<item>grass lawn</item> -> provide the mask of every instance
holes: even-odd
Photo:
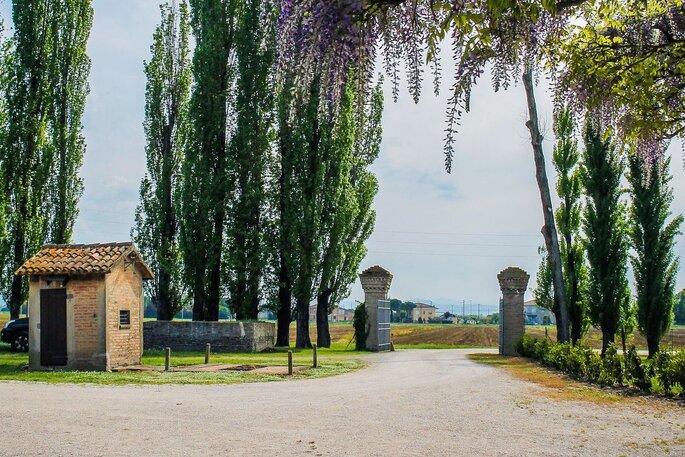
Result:
[[[292,376],[238,372],[196,373],[180,372],[33,372],[22,369],[28,362],[28,354],[10,352],[8,345],[0,343],[0,381],[34,381],[52,383],[87,383],[117,385],[132,384],[228,384],[252,382],[281,381],[288,379],[304,379],[326,377],[345,373],[364,367],[364,362],[359,359],[360,352],[345,350],[339,344],[330,349],[319,349],[319,368],[297,372]],[[287,350],[280,350],[274,353],[213,353],[210,363],[282,366],[287,366]],[[204,353],[196,352],[174,352],[171,359],[171,366],[204,364]],[[312,350],[293,350],[293,362],[295,366],[312,366]],[[143,357],[143,364],[161,366],[165,363],[163,351],[146,351]]]

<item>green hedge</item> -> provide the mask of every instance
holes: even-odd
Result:
[[[552,343],[545,339],[537,339],[525,334],[518,343],[517,350],[523,356],[539,360],[545,365],[564,372],[576,379],[605,386],[618,386],[635,388],[648,393],[661,393],[685,396],[685,350],[679,350],[673,353],[661,351],[651,359],[644,360],[638,355],[634,346],[630,347],[625,354],[619,354],[613,344],[608,348],[604,358],[591,348],[583,344],[573,345],[566,343]]]

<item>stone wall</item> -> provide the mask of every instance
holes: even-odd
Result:
[[[167,347],[179,351],[204,351],[206,343],[210,343],[212,352],[260,352],[266,349],[273,348],[275,340],[275,324],[262,322],[206,322],[184,321],[148,321],[143,324],[144,349],[161,349]]]

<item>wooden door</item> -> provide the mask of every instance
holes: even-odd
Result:
[[[40,297],[40,343],[41,353],[40,357],[42,366],[63,366],[67,364],[67,333],[66,310],[66,289],[42,289]]]

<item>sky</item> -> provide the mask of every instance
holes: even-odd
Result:
[[[359,269],[378,264],[394,273],[390,297],[432,303],[442,310],[460,312],[459,306],[465,302],[465,312],[476,311],[479,303],[483,313],[495,310],[500,294],[496,274],[508,266],[519,266],[531,275],[526,299],[531,298],[540,259],[536,250],[543,242],[540,232],[543,222],[529,137],[525,124],[527,113],[522,86],[494,94],[488,79],[482,78],[472,92],[472,111],[464,115],[455,146],[456,151],[452,174],[445,173],[443,150],[446,104],[450,82],[449,56],[445,56],[441,95],[433,96],[431,75],[427,75],[420,103],[415,105],[403,84],[398,103],[393,102],[386,82],[386,103],[383,122],[384,133],[380,157],[372,167],[378,178],[380,189],[374,205],[377,215],[376,228],[367,244],[369,252]],[[148,58],[152,34],[159,20],[158,0],[93,0],[94,21],[88,52],[91,58],[90,93],[83,123],[87,149],[81,173],[85,186],[73,240],[82,243],[128,240],[138,196],[139,183],[145,171],[143,122],[145,81],[142,62]],[[685,213],[685,174],[681,149],[678,144],[671,147],[675,192],[674,213]],[[549,163],[552,150],[551,103],[543,81],[538,89],[539,109],[546,139],[544,145]],[[363,300],[363,292],[357,280],[345,305]],[[9,26],[11,3],[0,0],[0,15]],[[685,259],[685,243],[682,236],[678,237],[677,254]],[[678,273],[678,289],[685,287],[685,272]],[[548,173],[553,183],[554,171],[548,162]]]

